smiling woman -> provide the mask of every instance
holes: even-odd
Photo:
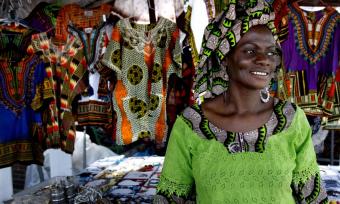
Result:
[[[273,23],[274,15],[271,8],[262,0],[237,1],[230,0],[226,9],[209,24],[205,30],[199,64],[196,70],[195,91],[196,98],[203,102],[187,108],[177,119],[172,130],[167,150],[163,169],[158,187],[158,195],[154,198],[154,203],[182,203],[190,199],[200,203],[327,203],[327,195],[321,183],[319,170],[311,138],[311,129],[304,113],[301,108],[291,103],[278,98],[271,97],[269,90],[270,85],[277,77],[280,72],[281,53]]]
[[[229,76],[229,88],[240,88],[244,87],[233,82],[244,82],[247,87],[255,89],[262,89],[266,87],[274,76],[275,69],[279,65],[280,61],[280,56],[277,50],[278,45],[277,45],[273,36],[270,30],[264,25],[258,25],[251,28],[240,40],[235,47],[221,63],[227,68],[227,72]],[[261,84],[257,84],[257,82]]]

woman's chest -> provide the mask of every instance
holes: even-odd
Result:
[[[194,176],[196,186],[201,189],[205,189],[208,191],[212,191],[220,189],[236,189],[243,190],[256,188],[269,189],[284,186],[289,186],[291,182],[293,169],[295,168],[295,155],[288,142],[283,140],[281,144],[276,144],[276,141],[267,143],[264,153],[252,152],[247,152],[229,153],[225,146],[217,141],[210,140],[200,145],[196,152],[193,154],[192,161],[193,176]]]

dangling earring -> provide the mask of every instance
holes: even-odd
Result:
[[[229,80],[228,70],[228,66],[227,65],[222,63],[221,65],[223,70],[224,70],[223,79],[227,81]]]
[[[270,96],[269,89],[270,88],[266,87],[260,91],[260,98],[263,103],[265,103],[269,102]]]

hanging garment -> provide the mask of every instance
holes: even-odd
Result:
[[[11,165],[17,161],[22,162],[43,164],[43,148],[41,144],[43,137],[41,130],[42,121],[40,112],[34,109],[38,107],[42,104],[41,98],[35,96],[39,96],[36,90],[39,90],[39,86],[43,86],[45,71],[44,63],[42,61],[38,56],[28,56],[18,62],[11,62],[10,60],[0,59],[0,132],[0,168]]]
[[[44,131],[46,135],[46,140],[44,141],[47,148],[59,148],[68,153],[72,153],[74,148],[75,132],[75,119],[72,113],[72,104],[76,96],[82,92],[86,87],[82,81],[87,71],[85,59],[83,53],[83,48],[80,41],[71,35],[63,46],[53,44],[52,39],[48,38],[47,33],[40,33],[32,36],[32,44],[34,48],[34,51],[42,57],[47,65],[46,69],[48,80],[46,83],[52,87],[52,97],[44,111],[43,117],[44,125]]]
[[[166,116],[166,98],[169,76],[174,73],[181,77],[181,52],[179,44],[179,31],[175,24],[169,20],[160,17],[156,25],[151,25],[131,23],[128,19],[123,19],[119,21],[112,31],[112,39],[103,58],[102,63],[116,72],[117,78],[112,99],[113,101],[113,106],[117,116],[117,122],[116,143],[123,145],[129,144],[140,138],[148,137],[161,144],[165,141],[167,133]]]
[[[4,26],[0,26],[0,168],[9,166],[16,162],[35,163],[42,164],[43,160],[43,148],[42,146],[43,136],[41,128],[42,121],[40,109],[44,101],[44,97],[48,100],[48,90],[44,88],[44,81],[46,74],[45,69],[45,65],[41,59],[35,55],[27,55],[25,51],[28,50],[32,32],[32,30],[20,27]]]
[[[330,97],[330,98],[334,99],[334,111],[331,116],[327,118],[323,118],[323,124],[325,129],[330,129],[328,130],[335,129],[339,129],[340,125],[340,64],[339,66],[336,73],[335,80],[336,81],[331,84],[330,83],[330,88],[329,93],[327,93]]]
[[[337,91],[332,86],[335,81],[335,74],[338,67],[339,59],[340,35],[340,26],[338,26],[340,21],[340,15],[334,8],[325,8],[324,10],[312,12],[301,10],[296,2],[288,5],[289,10],[288,37],[282,44],[284,64],[288,74],[289,93],[292,101],[299,105],[307,114],[314,115],[326,115],[331,116],[334,111],[334,91]]]
[[[193,84],[195,71],[195,66],[193,66],[193,61],[189,45],[182,49],[182,78],[178,77],[176,74],[172,74],[169,79],[168,87],[167,100],[167,105],[166,103],[167,111],[167,122],[169,130],[171,130],[175,122],[177,117],[185,108],[194,104]]]
[[[101,78],[100,74],[96,68],[96,64],[101,56],[103,55],[107,46],[110,33],[108,33],[109,29],[114,26],[110,24],[101,23],[97,28],[93,27],[92,29],[83,31],[82,29],[73,26],[69,26],[68,32],[69,30],[70,35],[74,36],[80,40],[84,48],[84,53],[89,74],[88,78],[89,84],[87,94],[83,94],[78,104],[77,113],[77,120],[79,126],[87,126],[91,125],[96,126],[100,126],[104,127],[108,124],[112,124],[112,112],[110,99],[108,91],[105,87],[108,87],[107,82]],[[102,83],[101,88],[99,85]]]
[[[82,94],[81,98],[78,103],[77,112],[77,120],[78,126],[86,126],[91,125],[104,127],[108,124],[112,124],[112,111],[110,97],[105,95],[105,93],[101,93],[100,98],[97,92],[103,90],[99,88],[100,82],[104,83],[95,67],[95,65],[100,57],[104,52],[107,45],[110,34],[108,34],[109,28],[113,26],[104,22],[103,21],[103,16],[109,16],[112,6],[108,4],[103,4],[99,7],[88,10],[82,8],[78,5],[74,4],[63,6],[60,11],[57,19],[56,38],[63,40],[67,34],[79,39],[83,47],[83,51],[86,61],[86,68],[89,72],[86,78],[87,83],[87,87]],[[108,96],[108,90],[106,94]]]
[[[274,8],[275,16],[275,18],[274,23],[277,30],[277,34],[281,43],[283,41],[287,38],[288,32],[288,10],[287,1],[285,0],[274,0],[272,3],[272,7]]]

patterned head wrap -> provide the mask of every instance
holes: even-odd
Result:
[[[274,19],[275,17],[274,12],[270,6],[263,0],[248,0],[242,5],[240,1],[234,0],[229,0],[229,4],[224,9],[222,13],[218,16],[206,27],[203,39],[202,47],[200,53],[200,60],[197,68],[196,69],[196,76],[194,87],[195,95],[195,99],[208,98],[212,98],[222,93],[227,89],[228,83],[228,77],[225,68],[221,67],[221,62],[231,49],[236,46],[236,45],[244,34],[248,32],[251,27],[257,25],[266,25],[272,32],[276,41],[277,39],[274,23]]]

